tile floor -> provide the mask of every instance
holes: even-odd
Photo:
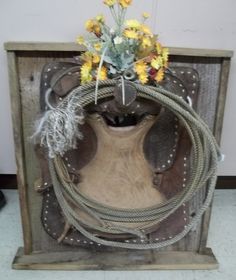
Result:
[[[236,280],[236,190],[217,190],[215,194],[213,209],[213,214],[210,227],[209,240],[208,244],[213,250],[220,264],[219,270],[213,271],[140,271],[134,272],[84,271],[80,272],[48,271],[17,271],[11,269],[11,264],[17,248],[22,245],[22,234],[21,230],[18,197],[17,191],[13,190],[8,190],[3,192],[7,199],[8,203],[0,212],[0,279],[3,280],[43,280],[51,279],[61,280],[65,279],[72,280],[76,279],[85,280],[93,279],[100,280],[120,280],[133,279],[137,280],[156,279],[164,280],[169,279],[180,280],[198,280],[202,279],[213,280]]]

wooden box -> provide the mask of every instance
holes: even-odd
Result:
[[[218,267],[217,261],[212,252],[206,245],[211,212],[211,208],[208,209],[200,222],[187,236],[177,243],[159,250],[136,251],[132,250],[95,251],[59,245],[46,234],[41,224],[40,216],[41,206],[41,196],[34,191],[34,182],[39,176],[39,167],[34,153],[33,146],[29,142],[29,137],[32,133],[33,123],[39,111],[39,87],[41,71],[45,63],[53,61],[65,61],[85,50],[73,43],[15,43],[11,42],[5,44],[8,60],[12,114],[14,130],[15,148],[18,180],[24,241],[24,248],[19,248],[13,263],[13,268],[18,269],[90,270],[107,269],[111,270],[178,269],[213,269]],[[233,53],[229,51],[194,49],[170,48],[172,66],[187,66],[195,68],[199,73],[201,83],[197,111],[211,128],[218,142],[220,142],[230,62]],[[200,191],[195,197],[191,207],[196,207],[197,203],[204,195],[204,191]]]

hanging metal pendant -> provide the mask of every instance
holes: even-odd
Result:
[[[116,86],[114,92],[115,101],[116,101],[119,107],[129,107],[135,100],[137,96],[137,91],[136,89],[131,82],[125,80],[124,79],[122,84],[122,81],[119,81]]]

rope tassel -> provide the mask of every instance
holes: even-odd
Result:
[[[31,138],[40,143],[41,146],[44,146],[48,149],[49,157],[52,158],[59,154],[62,156],[68,150],[77,148],[77,139],[83,139],[83,136],[78,126],[84,124],[84,115],[82,107],[76,101],[73,97],[65,104],[60,105],[58,107],[52,108],[43,115],[43,117],[36,122],[36,130]]]

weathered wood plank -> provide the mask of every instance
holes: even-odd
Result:
[[[218,94],[216,106],[215,120],[214,125],[213,132],[218,144],[220,144],[221,136],[222,132],[223,120],[225,106],[227,89],[229,75],[230,67],[230,59],[225,57],[222,61],[219,85],[219,89]],[[210,206],[208,209],[207,209],[202,220],[202,226],[201,237],[200,241],[199,252],[202,252],[206,246],[210,221],[211,214],[212,210],[212,202]]]
[[[25,170],[24,177],[27,187],[25,190],[26,196],[30,198],[28,201],[27,205],[30,215],[29,217],[30,221],[32,238],[31,239],[33,251],[38,250],[59,251],[58,247],[63,247],[56,242],[52,242],[52,240],[45,231],[42,225],[41,218],[42,196],[35,191],[34,186],[34,181],[40,177],[40,172],[33,145],[30,141],[30,137],[33,133],[34,126],[34,122],[40,115],[39,92],[41,72],[44,65],[54,60],[60,61],[72,60],[73,53],[71,53],[71,58],[67,52],[59,54],[45,51],[42,57],[39,52],[31,52],[29,56],[27,52],[17,52],[17,62],[18,78],[17,82],[21,92],[21,115],[22,123],[21,128],[23,137],[22,142],[24,152],[23,156],[26,167]]]
[[[184,56],[201,57],[232,57],[233,55],[233,51],[229,50],[225,50],[209,49],[201,49],[189,48],[185,48],[169,47],[171,56],[172,55]]]
[[[194,65],[198,71],[200,76],[201,85],[200,86],[200,92],[197,111],[207,124],[214,134],[215,120],[216,112],[218,95],[220,84],[221,67],[222,67],[220,58],[208,58],[200,65]],[[212,205],[210,205],[202,217],[201,221],[199,223],[197,239],[198,238],[197,242],[195,243],[198,247],[200,253],[204,250],[206,246],[208,236],[209,226],[208,221],[210,221],[211,213],[212,209]],[[207,186],[195,195],[195,204],[198,200],[197,210],[201,205],[205,198]],[[203,239],[205,241],[202,243]],[[197,249],[197,247],[194,248]]]
[[[22,255],[22,248],[20,248],[13,262],[12,267],[14,269],[27,269],[36,270],[40,269],[47,270],[125,270],[182,270],[199,269],[197,270],[208,269],[218,269],[218,263],[214,255],[210,249],[206,250],[202,255],[194,252],[180,252],[174,251],[170,252],[146,251],[128,251],[115,253],[113,252],[94,252],[82,249],[77,252],[64,252],[42,253],[36,253],[29,255]]]
[[[4,44],[5,50],[10,51],[80,51],[85,51],[85,47],[81,45],[79,45],[75,43],[63,43],[59,42],[55,43],[49,42],[7,42]],[[227,50],[204,49],[185,48],[169,47],[170,49],[170,54],[173,55],[195,56],[210,57],[232,57],[233,55],[233,51]]]
[[[216,114],[214,130],[214,134],[218,143],[219,145],[220,143],[222,130],[223,124],[223,119],[225,106],[227,89],[228,85],[228,81],[230,68],[230,59],[228,58],[223,58],[221,70],[220,80],[220,84],[218,97],[217,102]]]
[[[30,216],[28,206],[27,186],[26,179],[26,170],[24,154],[24,141],[22,125],[22,111],[21,98],[19,86],[18,73],[17,65],[16,56],[14,52],[8,52],[8,63],[9,81],[11,101],[11,107],[12,117],[14,136],[15,149],[15,153],[17,168],[17,177],[19,194],[21,209],[21,214],[23,231],[24,245],[24,250],[25,254],[29,254],[32,250],[31,233],[31,229]]]
[[[39,243],[36,237],[40,232],[41,200],[41,195],[35,192],[33,183],[35,180],[35,178],[39,178],[40,174],[38,163],[35,156],[33,143],[30,140],[30,136],[33,134],[34,122],[39,116],[39,94],[38,94],[40,75],[40,69],[43,65],[45,63],[45,59],[41,58],[22,57],[18,54],[18,64],[19,80],[19,84],[21,91],[22,117],[23,122],[22,127],[24,138],[24,155],[27,166],[25,176],[26,174],[26,181],[28,186],[27,190],[27,194],[30,199],[28,203],[29,210],[31,214],[30,217],[32,236],[32,250],[35,251]]]
[[[197,70],[200,80],[200,84],[199,93],[196,97],[196,90],[193,92],[189,92],[190,98],[197,98],[197,105],[195,109],[200,116],[201,116],[211,129],[213,131],[214,128],[217,98],[219,87],[219,82],[221,70],[221,58],[209,57],[195,57],[175,56],[171,58],[170,67],[176,66],[180,66],[191,67]],[[201,237],[202,225],[201,219],[196,226],[191,230],[187,236],[177,243],[173,244],[170,248],[173,250],[188,250],[195,251],[199,250],[199,246]],[[196,212],[202,204],[205,197],[205,188],[196,193],[192,199],[189,204],[189,212],[192,213],[196,213]],[[169,248],[164,248],[164,250],[169,249]],[[202,218],[204,220],[204,214]],[[207,231],[206,236],[207,238]]]
[[[77,52],[85,51],[86,49],[83,45],[79,45],[75,43],[68,43],[60,42],[56,43],[48,42],[6,42],[4,45],[5,50],[10,51],[59,51],[63,52],[66,51],[79,51]]]

